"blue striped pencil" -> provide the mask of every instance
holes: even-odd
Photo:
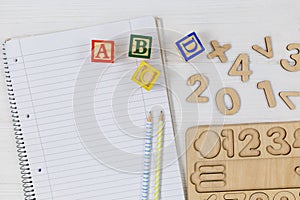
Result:
[[[144,169],[142,183],[142,200],[148,200],[149,192],[150,173],[151,167],[151,162],[152,144],[152,138],[153,132],[152,123],[152,119],[151,112],[149,112],[146,125],[146,133],[144,151]]]

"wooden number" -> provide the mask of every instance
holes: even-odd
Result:
[[[295,62],[294,65],[290,65],[288,60],[286,59],[281,59],[280,62],[281,66],[286,70],[291,72],[295,72],[300,70],[300,44],[294,43],[287,45],[287,50],[294,50],[294,49],[298,51],[297,54],[293,54],[289,57]]]
[[[287,155],[290,153],[291,149],[291,147],[285,139],[287,134],[285,129],[284,129],[280,127],[275,127],[268,130],[267,135],[267,136],[271,137],[275,134],[278,134],[278,137],[274,138],[273,141],[276,144],[280,146],[279,148],[275,148],[272,146],[271,145],[267,146],[267,152],[271,154],[272,155]]]
[[[300,148],[300,129],[299,127],[296,131],[295,129],[294,136],[295,140],[293,144],[293,147],[296,148]]]
[[[268,105],[270,108],[274,108],[276,105],[276,101],[274,95],[274,93],[272,89],[270,81],[265,81],[267,80],[263,81],[262,81],[257,84],[257,88],[259,89],[263,89],[265,94],[265,96],[267,100]]]
[[[254,45],[252,46],[253,50],[254,50],[266,57],[270,59],[271,58],[273,57],[273,51],[271,42],[271,38],[270,36],[266,36],[265,38],[266,50],[265,50],[259,46],[258,45]]]
[[[231,158],[234,156],[234,131],[231,129],[223,129],[221,133],[221,136],[224,137],[222,144],[223,148],[227,151],[227,155],[230,159]]]
[[[258,192],[253,194],[252,194],[249,200],[269,200],[269,199],[268,195],[262,192]]]
[[[252,128],[247,128],[249,129],[244,129],[239,135],[239,139],[240,141],[244,141],[247,137],[250,137],[250,139],[246,146],[239,152],[240,157],[256,157],[260,155],[262,153],[257,149],[259,148],[261,143],[260,139],[260,135],[258,131],[257,130]]]
[[[216,132],[207,130],[209,131],[206,131],[202,132],[198,138],[194,143],[194,148],[199,152],[202,157],[209,159],[215,158],[220,153],[221,147],[221,143],[219,135]]]
[[[199,85],[193,92],[186,100],[189,102],[198,103],[204,103],[208,102],[209,99],[210,98],[201,96],[202,93],[207,89],[208,83],[208,79],[204,76],[200,74],[196,74],[189,77],[187,83],[190,87],[191,86],[195,85],[196,82],[199,82]]]
[[[216,103],[219,110],[222,114],[227,115],[231,115],[235,114],[239,111],[240,107],[240,99],[238,93],[232,88],[223,88],[218,91],[216,97]],[[228,95],[231,99],[232,104],[231,108],[228,108],[225,104],[225,98],[224,100],[225,95]]]
[[[244,193],[227,193],[229,194],[224,194],[224,200],[245,200],[246,198],[246,194]]]
[[[290,192],[286,191],[282,191],[278,193],[277,193],[274,198],[274,200],[296,200],[295,196]]]
[[[235,61],[228,73],[231,76],[241,76],[242,83],[243,82],[247,82],[249,79],[249,77],[252,73],[251,69],[250,71],[249,68],[249,58],[248,54],[240,54]],[[241,66],[240,70],[239,67],[239,66]]]

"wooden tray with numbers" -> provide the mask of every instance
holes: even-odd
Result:
[[[231,125],[209,126],[198,126],[190,128],[186,131],[187,163],[188,191],[188,200],[300,200],[300,122],[283,122],[281,123],[260,123]]]

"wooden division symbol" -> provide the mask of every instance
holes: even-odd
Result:
[[[214,40],[210,42],[212,43],[211,44],[214,50],[207,55],[208,58],[211,59],[217,57],[219,57],[220,61],[223,63],[227,62],[227,56],[226,58],[225,52],[231,48],[231,45],[229,44],[225,44],[222,46],[219,45],[218,41]]]
[[[266,57],[270,59],[271,58],[273,57],[273,51],[272,47],[271,38],[270,36],[267,36],[263,39],[265,39],[266,49],[266,50],[257,45],[253,45],[252,48],[254,50]]]

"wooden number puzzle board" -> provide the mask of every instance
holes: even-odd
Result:
[[[300,178],[300,122],[283,122],[281,123],[260,123],[233,125],[207,126],[198,126],[190,128],[186,131],[187,159],[188,195],[188,200],[215,200],[219,199],[232,200],[266,200],[270,199],[279,200],[299,200]]]

